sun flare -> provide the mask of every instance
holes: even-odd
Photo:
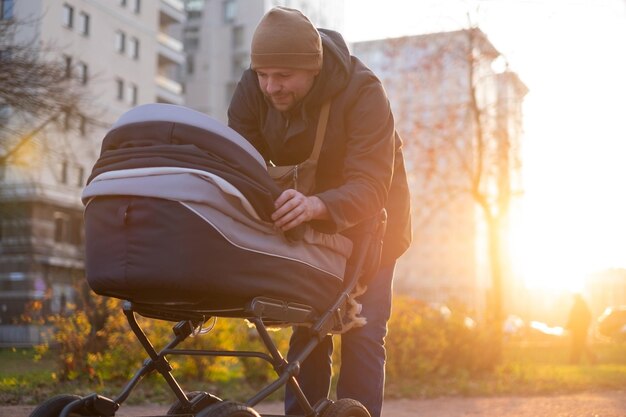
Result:
[[[477,22],[497,49],[505,55],[512,69],[529,88],[524,104],[524,131],[522,147],[522,178],[524,195],[513,202],[509,242],[513,272],[527,287],[569,291],[582,290],[589,274],[612,268],[626,268],[626,199],[623,195],[626,188],[626,132],[623,121],[626,102],[626,54],[616,52],[624,50],[626,35],[626,2],[614,0],[598,1],[474,2],[437,1],[409,2],[390,0],[385,8],[376,7],[365,0],[347,0],[350,17],[347,28],[349,41],[451,30],[467,24],[467,6],[480,4]],[[372,21],[390,23],[371,26]],[[528,22],[532,22],[533,31],[528,31]]]

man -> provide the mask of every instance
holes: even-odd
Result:
[[[341,34],[333,31],[315,28],[303,14],[294,9],[275,7],[264,16],[255,31],[251,47],[251,68],[245,71],[235,91],[228,113],[230,126],[253,144],[267,161],[279,166],[300,164],[311,156],[321,109],[329,100],[331,104],[321,151],[315,172],[315,187],[308,196],[294,189],[285,190],[275,202],[276,209],[272,217],[277,227],[285,231],[305,222],[323,233],[349,233],[351,228],[386,208],[388,213],[387,231],[384,238],[381,266],[369,282],[367,292],[358,298],[363,308],[361,314],[368,321],[365,326],[352,329],[342,335],[341,367],[337,390],[337,398],[353,398],[364,404],[373,417],[380,417],[383,397],[385,357],[384,340],[391,309],[391,289],[395,261],[408,247],[411,237],[409,196],[400,139],[395,130],[394,120],[386,94],[378,78],[362,63],[350,54]],[[298,380],[309,401],[313,404],[328,395],[331,373],[332,338],[328,335],[302,365]],[[296,328],[290,343],[290,353],[297,351],[307,342],[306,330]],[[293,394],[288,388],[285,401],[287,415],[301,413]]]

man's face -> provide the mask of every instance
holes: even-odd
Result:
[[[304,97],[311,89],[319,70],[312,70],[285,68],[259,68],[256,71],[261,90],[276,109],[282,112],[289,110]]]

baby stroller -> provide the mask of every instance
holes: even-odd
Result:
[[[305,225],[283,234],[273,228],[270,216],[274,208],[273,203],[281,191],[268,175],[264,159],[247,141],[232,130],[207,116],[184,107],[164,104],[150,104],[137,107],[123,114],[104,138],[100,157],[94,167],[83,194],[85,206],[86,273],[88,285],[98,294],[124,300],[123,311],[133,332],[149,356],[118,396],[112,399],[96,394],[85,396],[64,395],[53,397],[34,410],[32,417],[113,416],[143,378],[150,373],[158,372],[178,399],[166,415],[208,417],[244,417],[259,416],[253,407],[287,384],[293,389],[305,416],[340,417],[368,417],[369,413],[358,401],[347,399],[333,401],[328,398],[311,405],[296,382],[300,364],[329,332],[342,332],[352,291],[360,277],[377,268],[385,222],[385,211],[358,227],[358,239],[320,233]],[[184,390],[174,376],[167,359],[169,355],[250,357],[268,361],[278,377],[245,402],[225,401],[208,392]],[[176,348],[213,317],[241,318],[250,321],[268,352],[196,350]],[[310,329],[311,342],[288,363],[268,334],[268,327],[275,325],[304,325]],[[152,319],[176,322],[171,340],[160,352],[155,349],[136,319],[136,314]]]

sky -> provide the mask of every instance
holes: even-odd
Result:
[[[344,36],[351,42],[467,28],[468,13],[502,54],[529,89],[524,105],[523,169],[524,194],[517,203],[521,209],[514,219],[512,242],[514,266],[529,287],[580,290],[587,274],[617,267],[626,268],[626,0],[384,0],[346,0],[346,10]]]

